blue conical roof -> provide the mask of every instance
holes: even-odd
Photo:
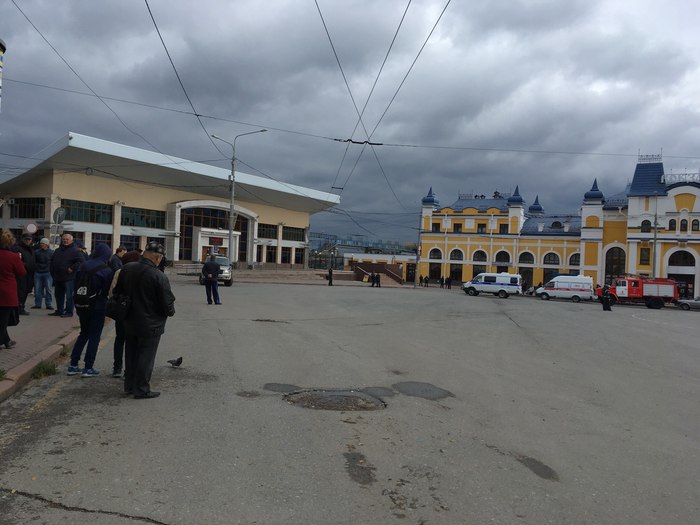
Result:
[[[519,191],[519,186],[516,186],[516,188],[513,194],[507,200],[508,204],[523,204],[524,201],[522,197],[520,196]]]
[[[534,214],[543,214],[544,210],[542,206],[540,205],[538,196],[536,196],[536,198],[533,204],[528,209],[529,213]]]
[[[431,186],[430,189],[428,193],[425,197],[422,198],[422,204],[425,206],[431,205],[433,206],[437,206],[439,205],[439,201],[435,194],[434,195],[433,190]]]
[[[604,195],[599,189],[597,183],[597,177],[593,183],[592,189],[584,194],[584,200],[604,200]]]

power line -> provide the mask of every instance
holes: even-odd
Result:
[[[215,148],[222,155],[226,155],[219,148],[217,144],[213,140],[208,131],[205,127],[190,98],[175,65],[156,22],[148,1],[149,0],[144,0],[151,19],[167,56],[169,60],[182,90],[187,100],[201,127],[205,133],[208,139]]]

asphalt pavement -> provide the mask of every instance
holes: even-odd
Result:
[[[136,400],[122,395],[120,381],[107,376],[82,379],[61,374],[35,381],[0,405],[0,523],[316,524],[397,523],[695,523],[700,499],[700,459],[698,313],[621,306],[604,313],[599,304],[485,296],[469,297],[457,290],[238,283],[221,290],[223,306],[206,306],[203,288],[184,278],[173,277],[177,314],[169,322],[159,350],[152,386],[163,394],[155,400]],[[108,325],[96,365],[103,370],[110,369],[113,329]],[[349,410],[358,390],[385,403],[373,410]],[[342,396],[345,410],[320,410],[330,401]],[[166,360],[182,356],[182,367],[173,369]],[[304,409],[290,391],[311,400]]]

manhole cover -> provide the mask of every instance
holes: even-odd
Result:
[[[284,395],[285,400],[289,403],[306,408],[322,410],[352,411],[367,410],[377,410],[385,408],[386,404],[380,399],[363,392],[356,390],[327,390],[315,389],[289,393]]]

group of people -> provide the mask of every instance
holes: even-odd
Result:
[[[371,287],[381,287],[381,280],[380,273],[376,273],[372,272],[369,276],[369,279],[371,283]]]
[[[112,292],[116,291],[131,298],[128,313],[124,321],[115,321],[115,333],[112,377],[124,379],[124,392],[140,399],[154,398],[160,394],[150,389],[150,381],[160,338],[164,332],[167,317],[173,316],[175,298],[163,270],[165,263],[165,249],[159,242],[149,242],[144,250],[127,251],[124,246],[119,246],[113,255],[108,244],[98,243],[89,258],[74,240],[72,234],[64,234],[57,250],[51,250],[48,239],[42,238],[36,247],[30,234],[24,234],[18,244],[10,231],[4,230],[0,233],[0,345],[10,349],[17,344],[9,336],[7,329],[14,314],[29,315],[25,308],[27,297],[33,286],[35,304],[30,309],[41,309],[43,303],[52,316],[68,318],[76,311],[80,321],[80,332],[72,350],[67,374],[71,376],[93,377],[100,374],[94,364],[105,321],[107,301]],[[82,357],[84,366],[78,367]]]
[[[440,276],[436,281],[441,289],[451,289],[453,280],[451,276],[446,277]],[[419,287],[429,287],[430,281],[431,283],[429,276],[425,276],[419,275]]]

